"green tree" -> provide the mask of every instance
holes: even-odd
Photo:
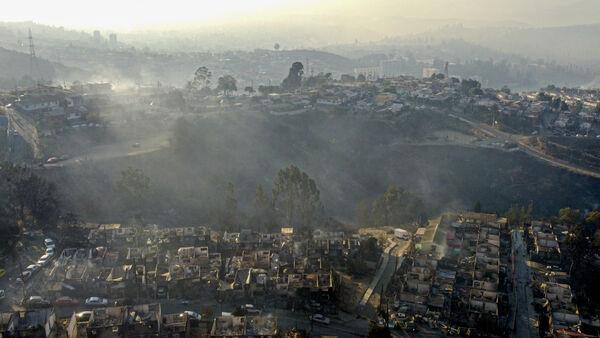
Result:
[[[600,211],[596,210],[592,210],[585,215],[585,223],[590,226],[592,226],[594,230],[598,229],[600,226]]]
[[[282,87],[287,90],[294,90],[300,88],[302,81],[302,77],[304,73],[304,65],[300,62],[294,62],[290,68],[288,76],[284,79],[282,83]]]
[[[579,220],[580,218],[580,214],[579,210],[567,207],[559,210],[559,221],[563,223],[568,225],[572,225],[576,224]]]
[[[300,224],[303,226],[310,226],[315,220],[318,213],[322,207],[320,200],[320,192],[314,180],[293,164],[288,167],[280,170],[275,178],[273,192],[273,202],[275,209],[281,211],[285,220],[288,225]]]
[[[222,91],[225,96],[229,96],[232,92],[237,91],[237,81],[233,76],[229,75],[226,75],[219,78],[218,81],[217,91]]]

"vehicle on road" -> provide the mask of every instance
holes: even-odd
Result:
[[[73,298],[66,296],[62,297],[57,298],[54,302],[54,305],[58,307],[63,306],[75,306],[79,304],[79,301]]]
[[[54,255],[55,253],[55,248],[53,247],[48,247],[45,252],[47,253],[45,254]]]
[[[47,249],[48,248],[55,248],[56,244],[55,243],[52,239],[48,238],[47,237],[44,241],[44,243]]]
[[[311,316],[309,316],[309,318],[310,320],[315,322],[327,325],[329,325],[331,321],[330,320],[330,319],[326,317],[321,314],[315,314]]]
[[[44,299],[40,296],[32,296],[25,302],[28,307],[35,308],[40,308],[47,307],[51,306],[50,302]]]
[[[6,295],[5,290],[0,289],[0,301],[4,299]]]
[[[52,157],[48,158],[46,162],[47,164],[51,164],[59,162],[61,160],[57,157]]]
[[[90,297],[85,300],[85,304],[87,305],[96,306],[103,306],[108,304],[108,300],[106,298],[94,297]]]
[[[140,148],[141,146],[139,142],[135,142],[137,143],[133,143],[132,146],[132,147],[136,148]]]

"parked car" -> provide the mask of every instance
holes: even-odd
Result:
[[[38,260],[37,264],[41,266],[44,266],[48,264],[52,258],[53,255],[49,254],[45,254]]]
[[[18,284],[22,284],[28,280],[31,276],[32,275],[31,271],[25,270],[24,272],[23,270],[21,277],[19,277],[16,279],[16,283]]]
[[[44,239],[44,246],[45,244],[46,248],[51,248],[49,247],[55,248],[55,244],[56,245],[53,239],[49,238],[45,238],[47,239]]]
[[[50,164],[55,163],[60,161],[61,160],[57,157],[51,157],[47,159],[46,163]]]
[[[311,316],[309,316],[309,320],[323,324],[328,325],[330,324],[330,319],[326,317],[321,314],[315,314]]]
[[[108,300],[104,298],[96,297],[90,297],[85,300],[85,304],[87,305],[98,306],[103,306],[108,304]]]
[[[54,302],[54,305],[57,306],[74,306],[79,304],[79,301],[73,298],[66,296],[65,296],[57,298]]]
[[[28,266],[27,266],[25,270],[26,271],[30,271],[32,275],[40,269],[40,266],[36,264],[32,264]]]
[[[183,311],[182,315],[186,315],[195,319],[199,320],[201,319],[201,315],[196,312],[187,310],[189,311]]]
[[[262,311],[254,306],[253,304],[246,304],[241,307],[247,312],[245,313],[252,314],[260,314]]]
[[[5,295],[5,290],[0,289],[0,300],[3,300],[5,298],[6,294]]]
[[[26,301],[26,305],[32,308],[40,308],[47,307],[51,306],[50,302],[44,299],[40,296],[32,296]]]
[[[53,247],[48,247],[46,250],[46,254],[52,255],[52,257],[55,253],[55,248]]]

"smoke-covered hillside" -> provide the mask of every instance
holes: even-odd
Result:
[[[531,200],[545,201],[543,205],[535,205],[534,211],[540,215],[552,214],[559,208],[567,205],[585,209],[593,208],[600,200],[600,181],[581,177],[547,166],[520,153],[512,153],[436,142],[436,133],[442,130],[468,132],[464,126],[421,112],[408,116],[400,123],[395,125],[348,116],[277,116],[246,113],[224,113],[204,118],[182,120],[175,124],[171,138],[172,147],[164,151],[107,162],[90,163],[55,170],[49,174],[65,194],[67,207],[95,220],[118,220],[126,211],[118,198],[117,185],[121,172],[128,167],[141,168],[150,180],[151,189],[144,208],[153,220],[164,222],[216,222],[218,211],[223,208],[227,182],[233,182],[241,210],[251,215],[255,189],[259,183],[269,192],[278,170],[294,163],[316,180],[321,192],[321,199],[328,213],[343,220],[356,221],[356,206],[362,201],[374,199],[393,184],[405,188],[421,197],[431,213],[454,208],[471,208],[478,200],[488,210],[506,210],[513,204],[527,205]]]

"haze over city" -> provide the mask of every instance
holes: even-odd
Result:
[[[275,338],[336,337],[592,337],[600,335],[600,69],[600,0],[103,0],[4,0],[0,5],[0,337],[40,338],[229,337]]]

